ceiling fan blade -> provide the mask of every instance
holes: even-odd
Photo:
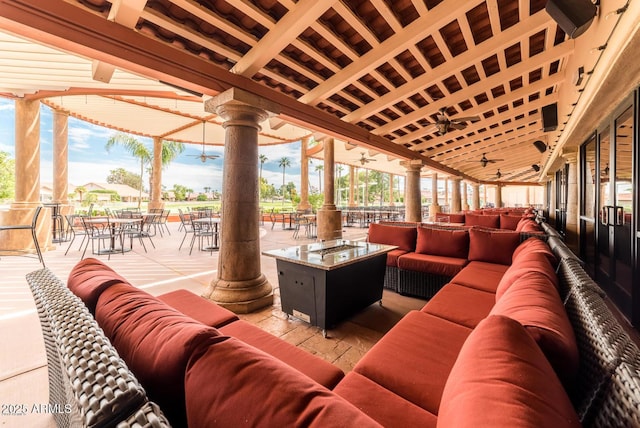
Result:
[[[466,124],[462,123],[456,123],[452,122],[449,126],[449,129],[453,129],[460,130],[464,129],[468,126]]]

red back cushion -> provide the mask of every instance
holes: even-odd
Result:
[[[468,259],[471,261],[479,261],[507,265],[511,265],[512,256],[514,251],[520,243],[520,235],[518,232],[500,231],[491,231],[473,228],[469,230],[469,238],[470,238]]]
[[[128,283],[125,279],[119,275],[108,266],[94,258],[87,258],[77,263],[70,272],[67,283],[67,287],[77,296],[82,300],[92,314],[95,313],[95,309],[98,299],[102,292],[111,286],[118,283]]]
[[[494,228],[500,228],[500,215],[486,215],[466,214],[465,219],[465,226],[480,226]]]
[[[395,245],[399,249],[411,252],[415,250],[417,232],[416,231],[416,227],[407,227],[387,225],[371,223],[369,227],[368,236],[368,241],[374,243],[390,245]]]
[[[465,214],[463,213],[458,213],[456,214],[449,214],[449,222],[454,223],[465,223]]]
[[[504,214],[500,214],[500,228],[503,229],[516,230],[516,228],[518,224],[522,217],[521,216],[517,216]]]
[[[96,308],[96,319],[123,359],[141,383],[152,401],[158,403],[173,426],[187,426],[184,393],[184,379],[187,363],[192,353],[198,346],[211,343],[224,337],[215,329],[200,323],[174,309],[143,291],[129,285],[117,284],[104,291],[98,300]]]
[[[512,262],[516,262],[517,259],[525,256],[532,253],[536,253],[543,254],[555,268],[558,262],[554,254],[549,245],[540,239],[535,237],[530,237],[520,244],[516,249],[513,254],[512,258]]]
[[[566,393],[540,349],[531,337],[518,322],[503,316],[489,316],[476,327],[463,345],[445,386],[438,414],[437,426],[449,428],[486,427],[517,427],[524,428],[555,427],[580,427],[579,420]]]
[[[193,355],[188,364],[185,381],[187,415],[189,428],[260,426],[271,427],[321,427],[338,426],[371,427],[379,425],[347,401],[279,360],[233,337],[229,337],[208,347],[203,347]]]
[[[422,227],[417,228],[418,237],[415,252],[425,254],[466,259],[469,251],[469,234],[467,230],[459,230],[441,229]]]
[[[574,333],[558,292],[555,287],[545,276],[533,272],[515,280],[514,282],[497,301],[490,314],[507,316],[521,323],[536,341],[556,372],[559,378],[564,382],[566,386],[570,386],[576,375],[579,364],[578,350]]]
[[[556,289],[560,289],[557,275],[553,267],[545,256],[539,253],[532,253],[524,257],[518,257],[507,270],[502,277],[496,289],[496,301],[500,299],[507,289],[511,287],[516,280],[526,275],[544,276]]]

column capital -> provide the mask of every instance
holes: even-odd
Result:
[[[228,126],[232,121],[234,125],[241,126],[249,126],[254,127],[268,118],[279,114],[280,110],[279,105],[249,92],[236,88],[232,88],[204,102],[205,111],[217,114],[225,120],[224,126]]]
[[[400,164],[402,166],[408,171],[417,171],[419,172],[421,170],[423,166],[423,162],[420,160],[415,159],[413,160],[409,160],[401,161]]]

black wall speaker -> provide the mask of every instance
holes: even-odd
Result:
[[[543,131],[547,132],[556,130],[558,125],[558,116],[557,103],[553,103],[542,107],[541,112],[542,117]]]
[[[547,144],[540,140],[536,140],[538,141],[534,141],[533,144],[537,150],[543,153],[547,150]]]
[[[579,36],[588,29],[597,13],[597,6],[590,0],[548,0],[545,8],[547,12],[570,38],[575,38]]]

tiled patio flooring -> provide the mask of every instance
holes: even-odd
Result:
[[[34,404],[46,404],[48,400],[46,358],[38,319],[32,297],[25,279],[26,274],[41,267],[36,258],[0,256],[0,329],[2,344],[0,355],[0,405],[23,404],[30,410],[26,416],[8,416],[0,413],[0,427],[55,427],[52,416],[31,411]],[[369,348],[408,311],[421,308],[425,301],[402,296],[385,290],[382,307],[375,304],[329,332],[325,340],[320,330],[296,319],[289,319],[280,309],[276,264],[273,258],[261,256],[262,271],[274,287],[274,306],[240,317],[271,333],[336,365],[348,373]],[[154,237],[155,249],[147,244],[147,254],[135,240],[133,252],[112,255],[109,261],[106,256],[98,257],[135,285],[155,295],[182,288],[201,294],[210,281],[215,278],[218,264],[218,253],[201,252],[195,249],[190,257],[188,247],[177,250],[184,233],[178,231],[178,223],[170,223],[171,236]],[[65,257],[64,252],[68,244],[64,243],[44,254],[46,265],[64,282],[71,269],[80,259],[79,239]],[[266,250],[290,246],[314,241],[304,238],[293,240],[291,231],[283,231],[277,224],[272,231],[270,222],[261,227],[261,249]],[[343,237],[349,239],[365,240],[366,229],[345,227]]]

